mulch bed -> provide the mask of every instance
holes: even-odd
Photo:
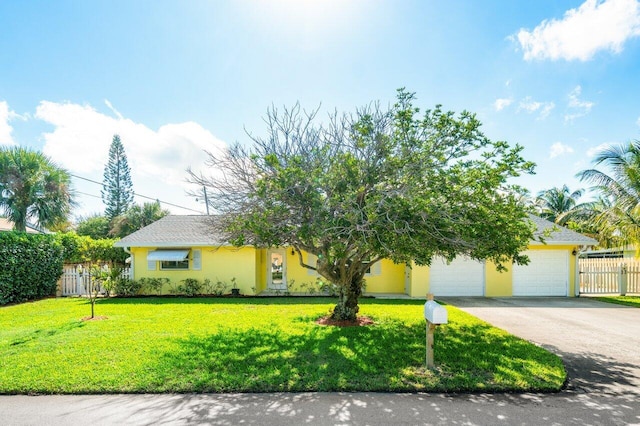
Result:
[[[352,327],[373,325],[374,321],[369,318],[365,316],[358,316],[356,321],[336,320],[330,318],[330,316],[322,317],[315,321],[318,324],[324,326]]]
[[[105,320],[109,318],[105,316],[94,316],[92,319],[90,316],[86,316],[81,319],[83,321],[96,321]]]

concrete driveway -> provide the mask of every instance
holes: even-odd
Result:
[[[540,345],[557,354],[563,359],[568,373],[567,390],[572,392],[608,395],[619,395],[640,394],[640,309],[596,301],[587,297],[575,298],[463,298],[445,297],[440,299],[513,334]]]

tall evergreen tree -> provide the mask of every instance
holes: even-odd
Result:
[[[113,137],[109,152],[109,159],[104,171],[103,190],[101,191],[102,199],[106,206],[105,216],[110,220],[126,212],[132,204],[134,196],[129,168],[127,158],[120,137],[116,133]]]

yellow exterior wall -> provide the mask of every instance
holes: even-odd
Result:
[[[154,270],[147,270],[147,253],[157,248],[141,248],[131,247],[134,261],[134,279],[145,277],[167,277],[175,287],[185,278],[208,279],[214,282],[219,280],[231,284],[231,278],[236,278],[237,285],[242,294],[258,294],[267,289],[267,250],[250,247],[237,248],[229,247],[195,247],[202,252],[202,270],[193,270],[192,250],[189,255],[190,269],[181,271],[171,270],[159,270],[159,262]],[[405,294],[405,264],[397,264],[385,259],[380,262],[380,274],[366,276],[366,294],[382,293]],[[498,272],[493,262],[487,262],[485,268],[485,297],[512,297],[513,287],[513,279],[512,266],[506,272]],[[294,280],[295,284],[291,290],[293,292],[303,291],[300,286],[305,283],[314,283],[318,276],[300,265],[297,253],[292,254],[291,249],[285,249],[286,266],[288,283]],[[408,295],[417,298],[424,298],[429,291],[429,267],[413,265],[409,272],[409,284]],[[576,264],[576,256],[571,253],[578,247],[572,246],[532,245],[528,250],[567,250],[569,254],[569,297],[575,296]],[[170,285],[164,287],[161,294],[169,294]],[[304,260],[308,263],[308,254],[304,253]]]
[[[366,286],[365,291],[368,294],[383,293],[393,293],[404,294],[405,290],[404,276],[405,266],[404,264],[397,264],[390,260],[384,259],[380,261],[380,275],[373,274],[365,276]]]
[[[429,292],[430,270],[428,266],[418,266],[413,263],[411,270],[411,283],[409,295],[415,298],[426,298],[426,294]]]
[[[501,272],[498,271],[495,263],[490,261],[486,261],[485,266],[485,297],[506,297],[512,295],[512,291],[513,275],[511,266],[507,266],[508,270]]]
[[[181,279],[194,278],[200,280],[208,279],[214,282],[220,280],[231,286],[231,279],[235,277],[237,286],[242,294],[253,294],[252,288],[256,286],[256,249],[249,247],[238,248],[224,247],[219,248],[209,247],[198,247],[194,249],[200,249],[202,254],[202,270],[193,270],[193,250],[189,254],[189,270],[161,270],[157,261],[155,270],[149,270],[147,266],[147,252],[156,250],[156,248],[134,248],[130,250],[134,258],[134,279],[149,277],[168,278],[174,286],[180,284]],[[161,294],[168,294],[172,285],[163,287]]]

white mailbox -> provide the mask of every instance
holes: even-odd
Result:
[[[445,324],[448,322],[447,315],[447,309],[436,302],[432,300],[428,300],[424,306],[424,316],[427,321],[432,324]]]

